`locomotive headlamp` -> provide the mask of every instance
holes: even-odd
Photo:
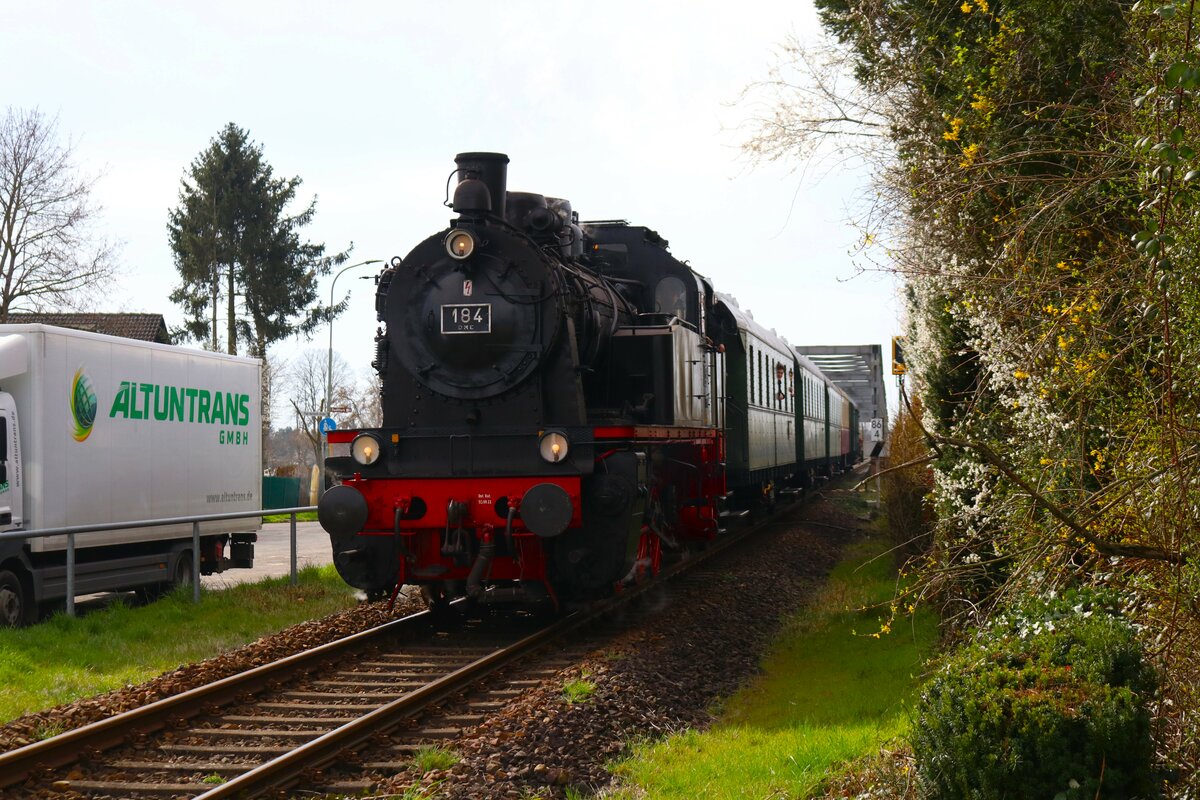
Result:
[[[351,448],[351,455],[358,464],[366,466],[374,463],[378,460],[381,449],[381,444],[378,438],[371,434],[360,434],[353,440]]]
[[[559,432],[547,432],[540,438],[539,449],[541,457],[547,462],[556,463],[565,459],[569,451],[569,443],[566,436]]]
[[[475,236],[469,231],[462,229],[454,229],[446,236],[445,243],[446,250],[451,257],[461,261],[467,258],[474,252],[477,244]]]

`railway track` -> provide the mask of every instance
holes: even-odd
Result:
[[[656,580],[546,625],[527,615],[494,616],[464,621],[455,631],[437,630],[432,613],[422,612],[55,737],[0,755],[0,786],[6,796],[129,797],[187,797],[205,800],[254,796],[287,787],[303,787],[306,793],[356,793],[370,790],[378,779],[400,772],[418,751],[454,738],[517,695],[575,661],[589,645],[576,637],[572,646],[562,645],[568,634],[610,616],[614,608],[715,556],[773,521],[769,519],[723,539],[696,556],[666,569]],[[510,676],[504,669],[554,645],[560,647]]]

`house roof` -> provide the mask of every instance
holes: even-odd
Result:
[[[8,315],[8,322],[14,324],[44,324],[164,344],[172,344],[164,318],[161,314],[143,313],[51,313],[13,312]]]

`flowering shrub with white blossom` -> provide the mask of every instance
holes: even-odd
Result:
[[[1200,14],[1194,0],[815,0],[823,25],[833,39],[816,93],[829,99],[823,120],[812,104],[794,103],[751,141],[750,153],[761,158],[785,157],[789,141],[845,132],[852,123],[875,144],[877,201],[863,239],[874,258],[903,278],[908,309],[908,392],[921,399],[921,418],[933,459],[935,531],[929,551],[910,562],[899,608],[934,602],[963,636],[1032,595],[1095,584],[1120,593],[1149,653],[1163,668],[1164,696],[1155,706],[1157,758],[1180,768],[1179,796],[1200,796],[1200,667],[1192,662],[1200,641],[1200,228]],[[842,64],[857,82],[846,103],[836,96],[828,63]],[[801,81],[780,79],[780,92]]]

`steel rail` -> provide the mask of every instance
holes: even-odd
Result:
[[[313,739],[198,796],[193,800],[220,800],[224,798],[251,797],[268,790],[284,788],[310,770],[317,769],[331,762],[341,753],[367,742],[382,733],[394,728],[423,709],[467,687],[552,640],[589,621],[596,612],[578,612],[511,645],[500,649],[404,695],[334,730]]]
[[[0,789],[14,785],[40,770],[57,768],[78,761],[81,753],[104,750],[123,743],[129,736],[161,729],[170,721],[197,715],[210,706],[228,703],[247,693],[263,688],[283,675],[301,670],[314,663],[367,645],[379,637],[426,624],[434,616],[428,611],[422,611],[281,659],[154,702],[43,740],[0,754]]]
[[[251,796],[290,785],[311,770],[327,765],[340,753],[368,742],[371,738],[389,730],[426,707],[456,693],[549,642],[607,614],[612,609],[661,586],[674,577],[710,559],[750,537],[798,506],[793,506],[716,541],[707,548],[660,571],[655,578],[597,602],[509,646],[500,649],[302,745],[194,798],[200,800]],[[78,761],[81,753],[104,751],[124,743],[130,736],[159,730],[174,720],[185,719],[269,686],[280,677],[372,643],[376,638],[425,625],[434,619],[430,611],[422,611],[158,701],[0,755],[0,788],[11,786],[42,770],[55,769]]]
[[[462,690],[557,638],[603,616],[613,609],[648,591],[659,587],[675,576],[713,557],[760,530],[785,512],[781,513],[726,538],[707,549],[662,571],[652,580],[595,603],[511,645],[507,646],[405,695],[359,718],[302,745],[214,788],[197,796],[193,800],[222,800],[255,796],[270,790],[286,788],[308,772],[326,766],[341,753],[361,745],[394,728],[426,707]]]

